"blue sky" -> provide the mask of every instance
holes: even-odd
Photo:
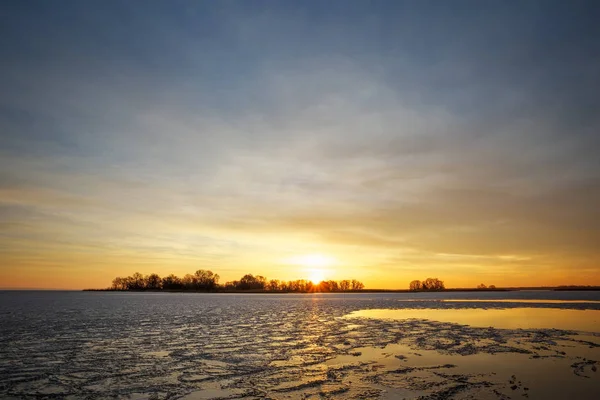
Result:
[[[184,273],[208,267],[228,280],[249,271],[275,278],[298,279],[307,273],[289,260],[307,254],[323,254],[337,261],[325,272],[326,277],[358,277],[370,286],[404,287],[411,279],[430,275],[445,278],[449,285],[537,283],[544,284],[588,282],[599,277],[600,167],[599,146],[600,8],[595,2],[363,1],[304,2],[270,1],[221,2],[7,1],[0,6],[0,145],[0,286],[73,287],[107,285],[116,273]]]

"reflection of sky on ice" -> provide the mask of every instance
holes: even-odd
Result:
[[[482,299],[455,299],[451,300],[440,300],[446,302],[474,302],[472,303],[482,302],[489,303],[487,302],[500,303],[540,303],[545,304],[547,303],[552,304],[574,304],[585,303],[600,304],[600,300],[556,300],[548,299],[544,300],[528,299],[500,299],[491,301]]]
[[[351,313],[348,317],[358,317],[396,319],[424,319],[428,320],[461,324],[476,327],[492,327],[500,329],[535,329],[539,328],[572,330],[592,332],[600,332],[600,310],[573,310],[541,308],[517,307],[518,308],[494,309],[473,308],[467,309],[429,309],[425,308],[415,309],[370,309]]]

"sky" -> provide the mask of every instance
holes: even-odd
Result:
[[[572,284],[600,285],[600,3],[593,1],[153,1],[8,1],[0,6],[0,288],[73,288],[108,287],[114,277],[136,272],[181,275],[208,268],[228,281],[249,273],[285,280],[318,276],[327,279],[359,279],[369,288],[406,288],[411,280],[438,276],[449,287],[472,287],[480,283],[506,287]]]

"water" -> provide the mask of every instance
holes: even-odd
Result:
[[[570,330],[600,333],[600,310],[574,310],[568,309],[517,307],[519,308],[497,309],[482,308],[460,309],[437,308],[401,309],[376,309],[362,310],[350,313],[346,318],[369,318],[403,320],[410,319],[422,319],[466,325],[474,327],[491,327],[503,329],[528,329],[533,328]]]
[[[0,292],[0,398],[133,398],[137,399],[294,398],[537,398],[597,398],[600,393],[600,335],[595,325],[600,308],[600,292],[510,292],[269,295],[72,292]],[[537,318],[527,327],[527,317],[515,325],[505,325],[513,319],[504,317],[525,312]],[[407,315],[368,315],[391,309]],[[474,322],[473,313],[484,319],[483,323]]]

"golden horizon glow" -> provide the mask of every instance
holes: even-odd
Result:
[[[309,270],[309,279],[313,284],[317,284],[325,280],[325,274],[323,270],[317,269],[311,269],[313,270]]]
[[[326,279],[327,275],[335,275],[335,270],[333,267],[338,261],[333,257],[325,254],[317,253],[310,253],[308,254],[295,255],[284,260],[285,263],[304,267],[307,268],[299,279],[307,279],[316,284],[317,284]]]
[[[330,267],[336,263],[336,259],[330,256],[316,253],[317,254],[307,254],[299,255],[291,257],[287,260],[288,263],[307,267],[316,268],[321,268]]]
[[[599,274],[594,266],[585,267],[589,260],[581,259],[581,268],[570,273],[564,266],[570,259],[535,256],[538,264],[534,267],[524,268],[533,264],[528,260],[505,259],[504,255],[440,254],[406,249],[402,250],[374,247],[367,244],[350,246],[334,243],[323,245],[294,236],[265,234],[259,240],[270,245],[253,251],[228,251],[227,256],[217,263],[199,256],[189,257],[166,252],[139,254],[124,248],[110,249],[75,248],[69,253],[62,253],[49,248],[39,247],[29,251],[30,257],[20,260],[16,255],[6,254],[5,263],[13,268],[0,269],[0,287],[7,289],[29,288],[34,289],[68,289],[101,288],[110,286],[112,279],[118,276],[127,276],[137,272],[144,274],[156,273],[163,277],[173,273],[180,276],[202,269],[209,269],[221,276],[221,283],[238,279],[246,273],[265,276],[269,279],[287,280],[309,279],[316,284],[322,273],[324,278],[333,280],[356,279],[364,283],[367,289],[407,289],[411,280],[436,277],[444,281],[447,288],[472,288],[482,283],[499,287],[530,287],[570,285],[600,285]],[[221,233],[213,230],[213,236],[226,238],[234,232]],[[288,250],[295,248],[301,250],[293,253]],[[539,274],[539,268],[543,268],[544,274]],[[253,236],[246,240],[258,240]],[[238,233],[240,240],[246,239]],[[526,258],[524,253],[518,258]]]

